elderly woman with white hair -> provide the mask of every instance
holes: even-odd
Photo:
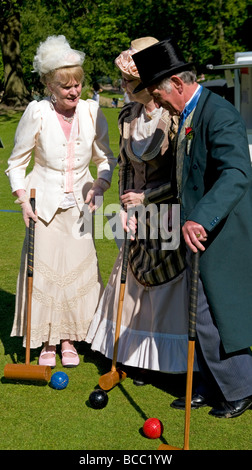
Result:
[[[50,36],[38,48],[34,60],[34,71],[39,73],[41,81],[45,86],[49,96],[40,101],[33,101],[29,104],[20,121],[16,132],[14,148],[8,161],[7,174],[9,178],[13,195],[17,197],[16,203],[21,205],[24,220],[27,227],[31,218],[35,220],[35,235],[31,333],[31,348],[38,348],[44,343],[39,359],[39,365],[56,366],[56,346],[61,343],[62,365],[66,367],[76,367],[79,363],[79,357],[74,346],[74,341],[83,341],[103,291],[103,286],[99,271],[97,257],[92,234],[83,234],[82,225],[84,203],[89,204],[90,213],[96,209],[95,200],[96,196],[103,197],[103,192],[109,188],[116,161],[109,146],[108,129],[106,120],[98,105],[92,100],[80,100],[84,75],[82,66],[85,54],[72,49],[64,36]],[[15,316],[11,336],[23,336],[25,346],[25,320],[27,241],[27,236],[24,242],[17,285]],[[30,188],[36,188],[36,210],[34,214],[29,201]],[[97,178],[94,182],[89,169],[91,159],[97,166]],[[34,153],[34,164],[31,171],[26,176],[26,170]]]
[[[118,349],[118,362],[137,369],[134,382],[137,386],[145,383],[146,371],[151,370],[174,373],[185,372],[187,368],[188,314],[188,285],[186,269],[185,250],[183,243],[176,247],[165,243],[164,233],[160,226],[156,238],[152,237],[151,226],[151,219],[146,211],[143,221],[138,213],[138,232],[131,243],[124,297],[121,326],[121,332]],[[119,55],[115,61],[122,73],[123,85],[132,101],[123,107],[119,117],[120,142],[119,167],[119,191],[122,208],[121,213],[123,228],[127,231],[128,208],[132,206],[145,207],[155,206],[160,217],[160,203],[168,210],[175,199],[171,183],[171,174],[174,164],[171,140],[176,131],[177,122],[172,120],[167,110],[156,108],[153,100],[146,90],[133,94],[134,89],[141,83],[137,69],[132,58],[133,54],[157,42],[155,38],[145,37],[132,41],[130,48]],[[116,261],[107,286],[99,304],[98,309],[90,326],[86,341],[91,343],[92,349],[100,352],[110,358],[113,358],[113,347],[122,262],[122,249]],[[139,236],[139,227],[145,224],[146,238]]]

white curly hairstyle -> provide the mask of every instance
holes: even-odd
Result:
[[[71,49],[71,48],[67,40],[62,34],[58,36],[49,36],[45,41],[41,43],[37,49],[35,57],[33,62],[34,72],[38,72],[40,76],[44,75],[50,72],[59,68],[75,66],[83,64],[85,56],[84,52]]]

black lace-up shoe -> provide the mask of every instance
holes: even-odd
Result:
[[[208,404],[207,399],[199,394],[195,393],[196,394],[193,394],[191,402],[191,409],[197,409],[201,407],[208,406]],[[181,397],[183,398],[179,398],[173,401],[170,406],[174,408],[184,410],[185,408],[185,397]]]
[[[218,408],[214,408],[208,413],[211,415],[215,417],[222,418],[232,418],[240,416],[242,414],[252,406],[252,396],[239,400],[233,401],[227,401],[220,403],[219,407]]]

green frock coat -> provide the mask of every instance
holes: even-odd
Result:
[[[229,353],[237,351],[252,345],[252,172],[246,130],[241,116],[231,104],[219,96],[204,88],[195,110],[191,123],[193,138],[187,143],[184,157],[181,196],[181,211],[182,225],[188,220],[192,220],[204,226],[208,233],[208,240],[206,244],[206,251],[202,253],[200,261],[200,273],[206,295],[212,312],[215,318],[225,351]]]

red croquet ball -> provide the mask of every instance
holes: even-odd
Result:
[[[143,426],[143,431],[146,437],[151,438],[149,439],[154,439],[158,438],[162,435],[163,431],[163,425],[161,421],[159,419],[155,418],[150,418],[146,420]]]

